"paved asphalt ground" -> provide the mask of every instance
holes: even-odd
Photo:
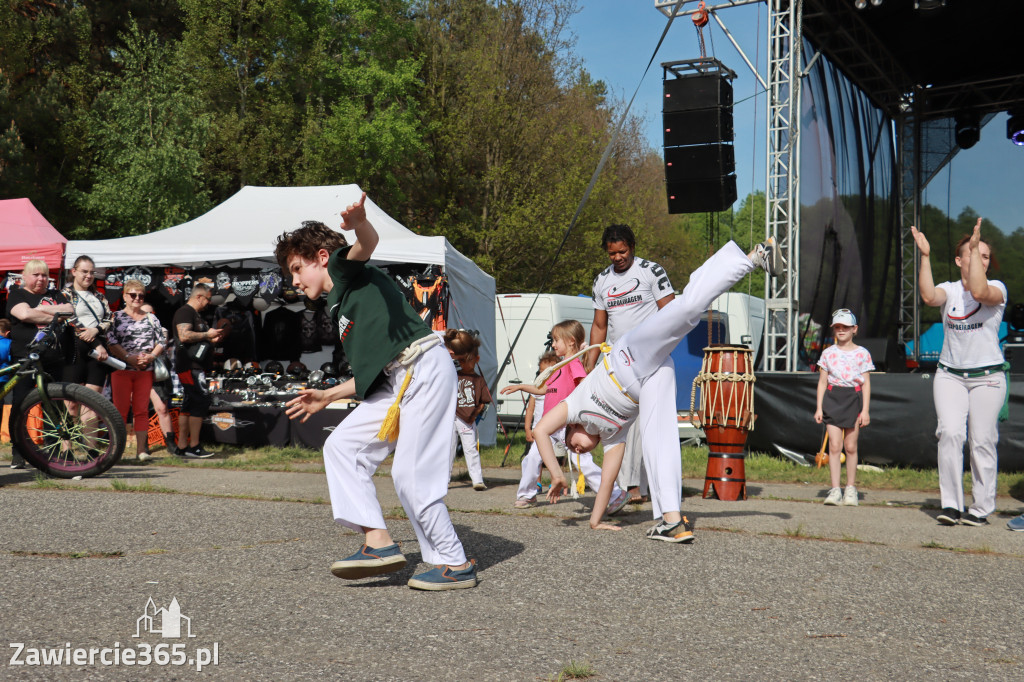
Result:
[[[1024,674],[1024,533],[1007,532],[1004,521],[1023,507],[1015,498],[999,498],[1000,516],[989,527],[943,527],[936,524],[937,494],[861,490],[861,507],[823,507],[821,485],[750,484],[746,502],[703,500],[694,492],[703,482],[689,479],[684,511],[697,519],[697,542],[685,547],[646,540],[651,506],[626,508],[621,532],[589,531],[586,516],[593,497],[513,511],[517,471],[485,470],[491,488],[480,493],[457,481],[447,497],[454,522],[470,555],[478,561],[481,585],[472,590],[424,594],[404,585],[423,564],[410,524],[402,517],[389,477],[377,477],[380,498],[411,565],[396,575],[347,583],[330,575],[329,563],[357,549],[360,538],[333,524],[324,475],[131,465],[55,490],[37,485],[33,472],[0,469],[0,560],[4,573],[0,601],[0,640],[26,645],[18,660],[31,660],[28,649],[134,649],[184,643],[182,661],[217,646],[218,661],[197,673],[192,666],[104,666],[99,664],[48,666],[10,665],[16,648],[9,648],[0,675],[7,679],[454,680],[554,680],[570,661],[584,663],[599,680],[688,680],[693,679],[1022,680]],[[176,599],[195,636],[172,640],[136,627],[150,597],[159,609]],[[114,490],[115,476],[121,483],[144,491]]]

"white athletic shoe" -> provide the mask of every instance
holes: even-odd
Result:
[[[755,246],[752,261],[756,267],[760,267],[767,273],[769,277],[778,277],[781,273],[785,266],[785,262],[780,253],[777,243],[773,237],[770,237],[763,242]]]
[[[848,506],[858,506],[859,503],[857,490],[855,486],[849,485],[845,488],[843,499],[843,505]]]
[[[841,505],[843,498],[842,488],[836,487],[830,489],[828,494],[824,501],[824,505],[836,506]]]

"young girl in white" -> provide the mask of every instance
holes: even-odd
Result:
[[[693,273],[683,293],[621,337],[611,348],[603,347],[595,368],[567,399],[548,411],[534,430],[538,450],[553,479],[547,498],[556,503],[567,485],[548,438],[566,425],[566,445],[571,453],[590,452],[600,441],[604,443],[604,459],[600,486],[590,520],[591,529],[621,530],[621,527],[601,522],[623,458],[624,429],[635,422],[643,430],[644,458],[650,477],[654,517],[661,520],[647,533],[648,538],[676,543],[693,541],[693,523],[680,512],[682,492],[681,462],[675,408],[675,385],[657,381],[658,369],[668,362],[671,351],[696,325],[713,300],[758,266],[775,277],[784,265],[772,238],[747,255],[733,242],[729,242]],[[502,391],[508,394],[520,387],[508,387]]]
[[[530,395],[527,405],[525,416],[525,435],[529,448],[521,461],[521,479],[517,492],[517,497],[513,507],[522,509],[532,507],[540,489],[540,477],[543,464],[540,456],[534,444],[535,440],[533,430],[542,417],[545,395]],[[558,356],[552,351],[548,351],[541,356],[538,361],[538,373],[543,372],[558,362]]]
[[[545,395],[543,410],[545,416],[564,400],[568,398],[576,387],[587,375],[581,360],[577,357],[558,368],[546,381],[544,389],[531,385],[508,386],[503,392],[507,394],[519,390],[536,395]],[[585,331],[581,323],[575,320],[566,320],[555,324],[551,331],[553,352],[559,357],[564,359],[577,354],[582,350],[585,339]],[[589,451],[585,452],[568,453],[561,432],[556,432],[547,436],[534,435],[536,442],[547,437],[548,445],[553,445],[575,461],[577,467],[592,490],[596,492],[600,489],[602,478],[602,469],[595,464]],[[629,498],[626,492],[613,483],[610,499],[605,502],[602,511],[610,515],[620,512]]]
[[[482,376],[476,373],[476,366],[479,361],[479,353],[480,339],[464,330],[448,330],[445,334],[445,343],[453,359],[458,364],[457,377],[457,399],[454,425],[455,435],[461,440],[465,461],[475,491],[483,491],[487,489],[483,477],[481,459],[477,443],[478,439],[476,421],[491,399],[486,382]],[[456,450],[456,443],[453,437],[450,458],[453,466]]]
[[[869,424],[870,382],[869,372],[875,369],[869,351],[853,343],[857,330],[856,318],[850,310],[844,308],[833,312],[832,326],[835,343],[823,352],[818,362],[820,372],[817,390],[817,407],[814,418],[817,423],[825,423],[828,435],[831,488],[823,502],[827,505],[858,505],[858,495],[855,484],[857,462],[859,429]],[[847,481],[845,491],[840,489],[841,453],[845,450],[846,455]]]

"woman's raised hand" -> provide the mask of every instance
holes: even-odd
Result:
[[[925,235],[914,226],[911,226],[911,233],[914,239],[918,249],[922,255],[926,257],[930,255],[930,245]]]

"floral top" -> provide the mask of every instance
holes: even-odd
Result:
[[[864,383],[864,373],[876,370],[869,351],[860,345],[849,351],[844,351],[834,345],[827,348],[822,354],[817,366],[828,373],[828,383],[833,386],[854,387]]]
[[[112,344],[120,345],[129,355],[152,351],[156,346],[164,343],[164,331],[155,315],[148,313],[144,319],[136,320],[123,310],[114,313],[112,326],[108,336],[108,341]]]
[[[103,334],[107,333],[111,325],[111,311],[108,303],[104,296],[98,295],[89,291],[81,292],[76,289],[69,283],[62,291],[67,299],[75,308],[75,313],[78,320],[83,326],[89,328],[98,327]]]

